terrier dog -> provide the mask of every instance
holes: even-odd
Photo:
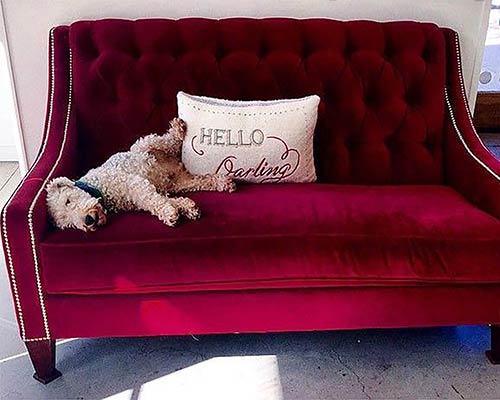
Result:
[[[170,129],[163,135],[152,134],[138,139],[127,152],[116,153],[100,166],[91,170],[76,182],[66,177],[55,178],[46,186],[48,211],[53,222],[59,229],[72,228],[80,229],[87,232],[95,230],[106,223],[108,212],[139,210],[146,211],[157,217],[168,226],[175,226],[181,214],[192,220],[200,218],[200,211],[194,201],[185,197],[169,197],[173,194],[195,191],[226,191],[231,192],[235,190],[235,184],[228,176],[215,174],[193,175],[188,172],[181,161],[181,149],[186,127],[182,119],[176,118],[170,121]]]

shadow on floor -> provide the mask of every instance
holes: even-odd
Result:
[[[453,328],[347,331],[304,333],[225,335],[191,337],[116,338],[112,339],[81,339],[58,345],[58,367],[64,376],[45,387],[30,378],[31,368],[27,355],[0,364],[0,399],[152,399],[156,398],[191,399],[295,399],[430,398],[500,398],[500,368],[488,365],[483,352],[488,346],[489,336],[487,327],[461,327]]]

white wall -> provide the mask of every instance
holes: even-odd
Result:
[[[0,161],[13,161],[17,160],[17,155],[15,143],[15,138],[17,126],[15,119],[14,103],[13,105],[11,90],[6,53],[4,49],[3,43],[0,43]]]
[[[34,160],[40,140],[43,127],[47,86],[47,38],[50,27],[82,19],[93,19],[107,17],[135,18],[154,17],[177,18],[188,16],[224,17],[235,16],[256,16],[328,17],[336,19],[364,19],[387,20],[404,19],[432,21],[444,26],[450,26],[461,33],[466,82],[472,102],[474,101],[489,11],[491,0],[232,0],[185,0],[179,1],[155,0],[3,0],[7,34],[10,47],[22,126],[29,160]]]
[[[12,74],[11,74],[7,41],[2,10],[0,6],[0,161],[20,161],[22,169],[26,167],[26,161],[24,158],[24,147],[20,141],[21,139],[19,122],[16,107],[13,88]]]
[[[484,50],[484,54],[479,82],[479,90],[482,91],[496,92],[500,91],[500,8],[498,9],[492,9],[490,13],[489,23],[486,42],[486,46]],[[500,0],[494,0],[493,4],[500,6]]]

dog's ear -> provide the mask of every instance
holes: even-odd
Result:
[[[68,178],[64,177],[57,177],[48,183],[47,188],[46,186],[46,191],[49,192],[60,189],[64,187],[70,187],[74,186],[74,181]]]

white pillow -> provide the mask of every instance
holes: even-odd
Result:
[[[182,159],[188,171],[194,174],[218,173],[231,176],[234,180],[256,183],[301,182],[312,182],[316,180],[313,153],[313,136],[317,118],[317,110],[320,98],[314,95],[298,99],[293,99],[266,101],[233,101],[190,95],[180,91],[177,95],[179,117],[186,122],[187,131],[182,150]]]

